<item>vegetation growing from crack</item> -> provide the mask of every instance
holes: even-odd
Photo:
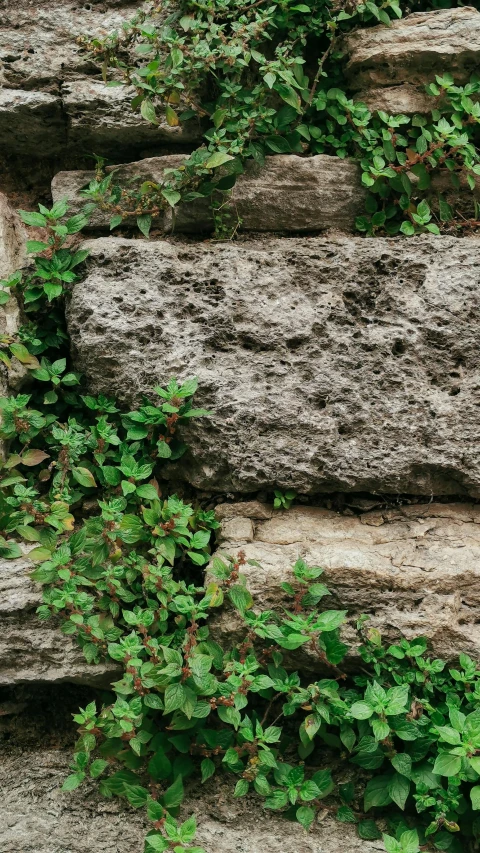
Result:
[[[242,554],[211,557],[212,535],[218,525],[213,512],[163,493],[162,464],[178,459],[185,450],[177,429],[192,418],[210,416],[192,404],[196,380],[159,386],[136,410],[122,412],[113,399],[88,394],[70,361],[62,305],[89,254],[75,245],[86,215],[69,216],[64,202],[36,213],[22,212],[24,223],[44,230],[45,239],[28,241],[31,265],[0,283],[0,304],[15,295],[29,320],[15,337],[2,339],[2,359],[7,368],[20,362],[29,373],[29,392],[1,400],[2,436],[9,444],[0,488],[0,556],[13,559],[23,554],[19,542],[32,548],[28,555],[37,565],[32,576],[45,587],[39,618],[60,617],[63,634],[76,638],[90,664],[110,657],[124,670],[112,687],[111,701],[100,707],[94,701],[75,715],[79,736],[64,791],[76,789],[85,779],[98,779],[103,796],[124,798],[134,808],[144,808],[151,823],[144,850],[203,853],[195,843],[196,819],[178,820],[188,780],[224,774],[232,778],[232,797],[257,794],[266,807],[299,822],[307,831],[327,813],[355,826],[362,840],[383,839],[387,853],[479,850],[480,826],[480,668],[465,654],[454,669],[429,656],[423,638],[384,647],[380,633],[359,619],[360,655],[351,675],[342,670],[347,648],[340,636],[347,612],[323,607],[330,592],[321,579],[322,569],[298,561],[283,588],[284,600],[281,610],[259,610],[250,594],[245,575],[259,566]],[[236,639],[222,646],[215,631],[220,607],[227,606],[229,622],[236,625]],[[281,492],[276,496],[282,506],[295,495]],[[337,751],[334,774],[325,767]]]
[[[427,115],[390,115],[383,111],[371,112],[364,103],[353,101],[346,92],[344,35],[357,27],[380,23],[386,25],[410,11],[450,7],[451,2],[403,2],[399,0],[359,3],[311,0],[307,3],[286,1],[240,3],[236,0],[209,0],[206,4],[182,0],[171,4],[167,1],[140,13],[120,31],[103,38],[81,39],[95,60],[102,61],[105,80],[111,68],[137,91],[131,105],[148,122],[176,127],[196,120],[203,129],[204,143],[175,168],[165,169],[163,180],[122,184],[111,174],[100,173],[83,194],[111,214],[111,229],[134,217],[147,237],[153,220],[182,204],[210,198],[215,209],[230,217],[229,229],[220,225],[221,234],[236,232],[234,205],[227,204],[236,182],[250,160],[263,165],[266,155],[279,154],[313,155],[322,153],[359,160],[362,184],[367,189],[365,214],[357,219],[357,228],[368,235],[434,233],[478,227],[480,216],[476,198],[458,205],[454,193],[465,186],[473,190],[480,171],[478,140],[480,78],[475,75],[467,85],[456,86],[450,74],[438,75],[427,88],[433,107]]]

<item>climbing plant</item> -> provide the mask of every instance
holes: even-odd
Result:
[[[122,185],[113,174],[100,173],[83,194],[111,214],[111,229],[136,216],[139,228],[148,235],[152,221],[168,209],[206,197],[226,214],[229,207],[218,203],[218,199],[231,191],[250,159],[262,165],[267,154],[313,155],[322,153],[359,160],[362,183],[366,190],[365,213],[357,219],[357,229],[368,234],[411,234],[477,227],[479,218],[476,198],[457,200],[454,193],[464,186],[473,190],[480,171],[478,138],[480,77],[474,75],[467,85],[457,86],[450,74],[437,75],[426,88],[432,105],[425,115],[391,115],[381,110],[373,112],[348,94],[344,36],[357,27],[390,23],[412,9],[446,8],[451,3],[410,3],[397,0],[363,3],[283,0],[240,4],[239,0],[210,0],[204,3],[167,1],[140,12],[120,31],[102,38],[84,38],[80,41],[103,66],[104,78],[113,69],[112,86],[125,82],[136,89],[131,106],[153,125],[183,127],[187,134],[196,127],[202,130],[204,143],[175,168],[166,168],[161,181],[145,180]]]
[[[0,487],[0,556],[13,560],[27,547],[36,567],[31,576],[45,587],[38,616],[59,619],[62,633],[76,638],[88,663],[110,657],[122,670],[105,704],[92,701],[74,717],[79,734],[64,792],[96,778],[103,796],[122,798],[135,808],[144,808],[150,824],[144,850],[203,853],[195,843],[196,819],[178,817],[187,785],[221,774],[231,786],[232,798],[254,793],[270,809],[300,823],[307,832],[326,813],[355,826],[363,840],[382,839],[388,853],[479,850],[480,832],[480,668],[465,653],[454,669],[429,656],[424,638],[385,646],[378,631],[362,617],[357,624],[360,650],[349,649],[340,636],[347,612],[323,607],[330,593],[321,578],[322,569],[297,561],[283,587],[284,602],[280,610],[261,610],[248,590],[248,577],[260,567],[243,554],[211,556],[213,534],[218,525],[213,512],[166,493],[161,466],[179,458],[185,450],[178,429],[192,418],[211,416],[191,403],[197,387],[196,380],[159,386],[135,409],[123,412],[113,399],[89,394],[70,361],[63,303],[88,260],[88,252],[75,246],[88,213],[69,216],[65,202],[35,213],[21,211],[24,222],[47,236],[27,242],[31,264],[0,283],[0,303],[15,295],[28,320],[15,336],[2,338],[2,359],[7,369],[20,363],[28,373],[27,392],[0,399],[1,437],[9,443]],[[221,608],[227,607],[233,640],[220,643]],[[279,494],[280,506],[295,496]]]

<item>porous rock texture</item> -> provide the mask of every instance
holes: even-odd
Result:
[[[171,376],[200,378],[197,403],[214,411],[212,417],[195,420],[183,433],[191,452],[175,470],[199,489],[245,493],[268,487],[293,488],[306,494],[333,490],[480,496],[479,403],[479,318],[480,242],[429,236],[405,240],[348,238],[268,239],[230,244],[189,244],[108,238],[89,241],[90,267],[85,280],[75,285],[67,316],[77,368],[85,373],[91,392],[115,393],[124,403],[133,403]]]
[[[231,213],[233,226],[238,221],[240,231],[271,231],[295,233],[324,231],[335,228],[352,233],[355,229],[355,217],[364,212],[365,192],[361,187],[359,166],[354,162],[326,155],[304,158],[294,155],[267,156],[264,167],[252,161],[247,162],[244,174],[239,177],[229,200],[223,204],[222,209]],[[139,179],[162,181],[165,169],[178,168],[184,159],[180,154],[146,159],[115,168],[115,174],[121,183]],[[213,218],[210,199],[206,198],[178,206],[175,213],[174,228],[176,233],[196,233],[213,230]],[[52,183],[52,195],[54,200],[66,198],[73,201],[72,209],[79,209],[85,202],[78,192],[94,178],[94,173],[86,171],[58,172]],[[95,211],[89,225],[95,229],[108,229],[110,217],[99,211]],[[159,225],[165,232],[173,229],[172,214],[167,212]]]
[[[26,555],[15,560],[0,559],[0,686],[38,682],[54,683],[67,681],[81,684],[107,686],[121,674],[121,668],[110,659],[95,666],[89,665],[75,640],[62,634],[57,623],[41,621],[34,613],[42,600],[41,587],[30,579],[30,574],[34,567]]]
[[[115,853],[143,853],[145,832],[150,828],[142,818],[142,814],[131,809],[123,809],[119,802],[99,798],[93,785],[83,787],[72,794],[62,794],[59,789],[68,772],[69,752],[49,749],[33,751],[12,751],[3,756],[0,765],[0,790],[2,794],[2,820],[0,824],[0,848],[3,853]],[[238,800],[233,799],[234,780],[232,776],[229,783],[207,786],[207,794],[200,788],[192,792],[183,809],[184,818],[194,812],[197,816],[198,829],[196,843],[203,846],[208,853],[280,853],[375,853],[384,849],[380,841],[362,841],[356,836],[354,827],[327,818],[316,823],[308,835],[299,826],[262,810],[253,798]]]
[[[338,608],[348,610],[349,625],[344,632],[345,641],[352,643],[353,657],[358,638],[353,628],[359,616],[366,613],[370,618],[369,625],[378,628],[387,642],[397,641],[399,637],[427,637],[434,654],[446,660],[455,660],[462,651],[480,659],[480,630],[478,624],[480,600],[480,505],[429,503],[368,512],[359,516],[342,515],[319,507],[295,507],[285,511],[275,511],[263,504],[251,502],[221,505],[216,511],[223,524],[219,538],[219,554],[236,556],[243,549],[247,559],[258,561],[260,566],[243,565],[243,571],[257,608],[282,610],[290,601],[280,587],[283,582],[292,580],[291,569],[298,558],[325,569],[323,579],[332,594],[321,602],[326,609]],[[218,639],[226,642],[238,628],[232,613],[225,610],[217,620],[214,631]],[[304,661],[298,657],[297,665],[312,665],[308,654]]]

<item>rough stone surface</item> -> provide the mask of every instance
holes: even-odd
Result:
[[[383,111],[391,115],[405,114],[410,115],[417,113],[426,114],[435,107],[435,99],[427,95],[425,91],[407,83],[402,85],[368,89],[357,94],[355,99],[365,103],[372,112]]]
[[[91,784],[70,794],[62,794],[59,789],[67,773],[71,753],[49,749],[29,752],[20,751],[4,754],[0,763],[0,789],[2,793],[2,819],[0,827],[0,848],[3,853],[114,853],[141,853],[144,848],[143,840],[148,828],[140,813],[130,809],[121,811],[118,801],[100,800]],[[209,795],[199,790],[184,806],[185,817],[192,812],[196,812],[198,825],[197,841],[209,853],[328,853],[375,853],[384,849],[380,842],[369,842],[358,839],[352,826],[335,822],[328,818],[316,824],[307,836],[300,827],[262,810],[253,798],[233,800],[233,783],[214,786]]]
[[[62,154],[64,160],[78,153],[78,145],[85,155],[94,152],[117,159],[128,152],[157,151],[167,142],[173,146],[191,144],[199,139],[199,129],[194,121],[180,128],[169,128],[165,121],[155,128],[131,110],[132,90],[127,87],[109,88],[102,82],[99,68],[76,41],[79,35],[105,35],[119,28],[134,16],[141,3],[134,0],[111,0],[86,4],[72,0],[64,2],[21,0],[1,9],[2,25],[0,32],[0,122],[0,151],[17,156],[52,157]]]
[[[416,85],[434,81],[435,73],[450,72],[458,83],[467,81],[478,65],[480,57],[480,12],[471,7],[459,8],[412,14],[402,19],[394,21],[389,27],[382,25],[367,29],[360,29],[346,37],[346,49],[350,56],[347,68],[348,79],[353,89],[381,86],[390,86],[405,82]]]
[[[13,272],[23,266],[26,257],[25,248],[25,230],[19,216],[10,206],[6,197],[0,193],[0,280],[5,279]],[[7,303],[0,307],[0,335],[10,336],[15,334],[21,322],[19,307],[15,298],[11,297]],[[19,386],[25,376],[26,370],[17,359],[13,358],[9,371],[4,364],[0,364],[0,396],[6,394],[8,390]],[[0,441],[0,459],[2,459],[4,451],[3,443]]]
[[[118,146],[132,150],[138,150],[142,147],[152,147],[167,143],[172,146],[198,142],[201,136],[198,124],[195,120],[175,128],[169,127],[165,120],[161,120],[159,125],[155,126],[146,122],[141,116],[139,111],[132,111],[131,101],[135,94],[135,90],[126,86],[108,87],[102,81],[87,79],[68,82],[62,87],[62,98],[63,108],[68,121],[68,142],[73,145],[80,141],[88,150],[100,146],[101,150],[118,151]]]
[[[477,240],[425,237],[407,240],[346,238],[268,239],[232,244],[188,244],[107,238],[85,243],[91,252],[90,272],[74,289],[68,315],[77,368],[85,372],[92,392],[110,392],[129,404],[171,376],[199,376],[198,403],[214,411],[213,417],[194,421],[184,434],[191,451],[178,470],[197,488],[244,493],[275,485],[303,492],[348,491],[468,495],[480,495],[479,406],[479,314],[480,244]]]
[[[325,569],[324,579],[333,596],[325,600],[327,608],[346,609],[352,626],[363,612],[371,617],[371,625],[379,628],[387,641],[392,642],[401,637],[427,636],[434,654],[451,661],[463,651],[480,659],[480,630],[478,624],[480,600],[480,506],[469,504],[420,504],[367,513],[360,516],[345,516],[317,507],[296,507],[286,511],[275,511],[270,520],[265,520],[265,506],[247,505],[245,517],[241,502],[229,506],[229,514],[235,511],[237,515],[223,522],[218,553],[230,555],[244,549],[247,559],[257,560],[262,568],[245,565],[242,569],[256,604],[262,609],[276,609],[289,605],[280,583],[291,579],[290,569],[298,558]],[[227,641],[235,627],[231,613],[224,613],[217,623],[215,630],[217,638]],[[346,629],[346,639],[355,642],[354,629]]]
[[[0,66],[3,84],[22,89],[57,89],[65,80],[88,76],[97,71],[97,67],[87,56],[86,51],[76,42],[80,35],[106,35],[110,32],[121,28],[123,22],[131,19],[141,4],[134,0],[108,0],[104,2],[81,3],[76,0],[59,1],[45,0],[20,0],[20,2],[6,3],[7,8],[2,8],[2,27],[0,39]]]
[[[265,166],[260,167],[252,161],[247,164],[245,174],[240,177],[232,192],[230,207],[233,215],[238,215],[242,230],[299,232],[320,231],[335,228],[352,233],[355,229],[355,218],[364,211],[365,191],[361,188],[359,168],[356,163],[327,155],[304,158],[293,155],[267,156]],[[209,200],[205,199],[180,206],[175,217],[175,232],[194,233],[213,230],[213,222]],[[173,155],[146,159],[120,167],[116,172],[123,182],[137,178],[161,181],[165,168],[176,168],[182,161],[182,156]],[[94,172],[59,172],[52,183],[53,199],[72,198],[80,207],[83,202],[77,192],[94,177]],[[91,227],[108,229],[109,218],[98,212],[91,221]],[[167,231],[172,229],[171,214],[167,214],[161,226]]]
[[[27,557],[16,560],[0,560],[0,686],[33,682],[72,682],[89,685],[107,685],[119,675],[120,670],[113,661],[107,661],[95,666],[87,664],[79,647],[72,638],[65,636],[53,622],[43,622],[35,616],[36,607],[41,603],[41,587],[30,580],[29,573],[34,567]]]

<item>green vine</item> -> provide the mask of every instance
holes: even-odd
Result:
[[[248,159],[263,163],[266,155],[294,153],[301,156],[324,154],[355,158],[361,165],[362,183],[367,190],[365,215],[358,217],[356,227],[367,235],[451,231],[478,228],[479,216],[475,195],[450,202],[448,193],[467,186],[473,192],[480,167],[478,140],[480,78],[476,75],[466,86],[456,86],[450,74],[438,75],[426,89],[432,103],[427,115],[389,115],[381,110],[373,113],[365,105],[350,98],[345,83],[345,35],[360,26],[389,22],[419,6],[390,0],[381,3],[333,4],[323,0],[296,3],[286,0],[240,4],[235,0],[166,2],[140,13],[119,32],[102,39],[82,39],[94,59],[103,62],[105,80],[110,68],[137,91],[131,105],[149,122],[175,127],[195,120],[202,129],[205,142],[176,168],[165,169],[163,180],[123,183],[101,172],[83,194],[109,213],[111,229],[135,217],[141,231],[148,236],[151,225],[166,209],[231,192]],[[445,8],[449,3],[421,4],[421,8]],[[222,209],[232,215],[227,199]]]

